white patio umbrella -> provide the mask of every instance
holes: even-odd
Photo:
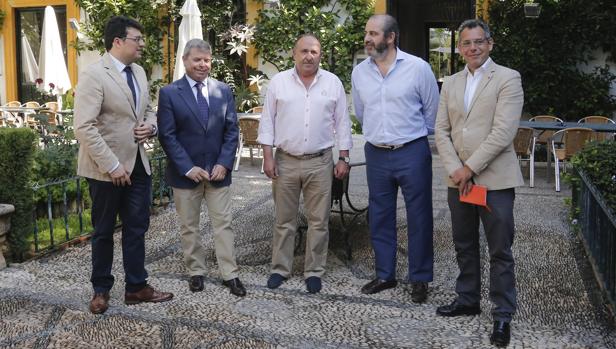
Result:
[[[60,103],[61,95],[72,87],[63,53],[57,21],[54,10],[51,6],[46,6],[44,16],[39,59],[39,65],[40,77],[43,81],[40,88],[46,92],[51,91],[52,94],[57,95]],[[55,86],[50,88],[50,82]]]
[[[179,38],[177,51],[176,55],[175,66],[173,77],[174,81],[182,77],[185,73],[185,69],[182,60],[182,56],[185,45],[189,40],[194,38],[203,39],[203,36],[201,24],[201,13],[198,7],[196,0],[186,0],[180,11],[182,18],[178,32],[178,38]]]
[[[21,46],[22,70],[23,74],[23,78],[25,82],[35,82],[39,75],[39,68],[35,57],[26,35],[22,33]]]
[[[435,52],[449,54],[451,53],[451,48],[449,47],[435,47],[437,48],[430,49],[430,51]],[[457,47],[455,49],[455,53],[459,53],[459,51]]]

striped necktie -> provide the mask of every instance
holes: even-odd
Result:
[[[197,90],[197,101],[200,113],[204,123],[206,127],[207,128],[209,116],[209,106],[207,101],[202,92],[203,86],[204,86],[203,82],[198,82],[194,85]]]

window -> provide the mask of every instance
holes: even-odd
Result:
[[[17,85],[18,89],[18,97],[21,102],[34,101],[45,102],[46,100],[37,89],[35,82],[38,77],[38,69],[44,13],[44,7],[37,7],[35,8],[16,8],[16,22],[15,20],[16,29],[15,33],[16,37],[17,75],[18,81]],[[58,24],[62,46],[63,53],[66,61],[67,57],[67,49],[66,40],[67,36],[66,19],[66,6],[54,6],[54,9]]]

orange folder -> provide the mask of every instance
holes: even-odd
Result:
[[[460,195],[460,201],[463,202],[480,206],[485,207],[489,212],[490,210],[487,204],[487,187],[485,186],[473,184],[470,191],[467,195]]]

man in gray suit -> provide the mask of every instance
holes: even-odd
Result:
[[[453,236],[460,273],[456,282],[457,297],[451,304],[438,307],[436,313],[442,316],[476,315],[480,313],[481,277],[479,242],[479,220],[483,224],[487,239],[490,258],[490,298],[494,305],[492,312],[494,322],[493,331],[490,337],[491,343],[500,346],[508,346],[510,339],[510,322],[517,307],[513,256],[511,250],[514,234],[514,223],[513,210],[515,194],[514,188],[524,183],[512,143],[516,134],[523,105],[523,93],[520,74],[516,71],[497,65],[488,57],[494,44],[488,27],[483,21],[473,19],[463,22],[460,27],[458,47],[466,62],[466,68],[446,80],[443,84],[435,129],[437,148],[448,175],[448,202],[451,213]],[[458,196],[468,193],[473,183],[487,187],[487,208],[461,202]]]

